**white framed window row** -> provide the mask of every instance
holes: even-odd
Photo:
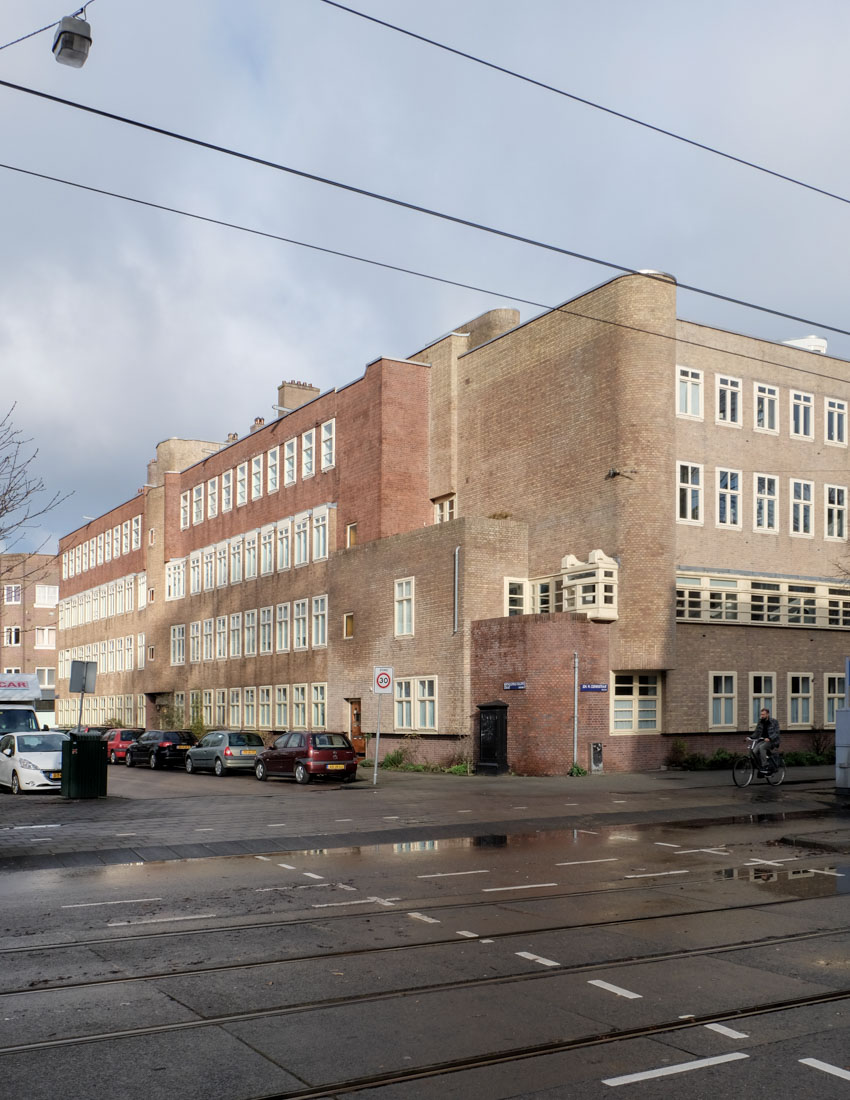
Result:
[[[147,604],[147,586],[145,573],[127,575],[107,584],[83,591],[75,596],[65,598],[57,604],[57,625],[60,630],[144,609]]]
[[[142,515],[138,514],[90,538],[63,552],[61,560],[61,579],[68,579],[95,568],[120,556],[141,549],[142,527]],[[181,528],[183,525],[183,496],[181,496]]]
[[[804,579],[692,573],[682,570],[676,577],[677,621],[692,622],[834,629],[850,629],[850,588],[825,581],[809,581]]]

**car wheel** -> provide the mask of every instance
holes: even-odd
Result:
[[[131,768],[134,767],[134,761],[129,750],[127,750],[125,757],[125,762],[126,766]]]
[[[110,765],[116,765],[118,762],[116,754],[114,750],[110,752],[109,761]]]
[[[267,778],[267,770],[263,761],[257,761],[255,765],[255,777],[259,780],[264,782]]]
[[[295,764],[294,775],[296,782],[300,784],[306,784],[310,782],[312,778],[312,776],[303,763],[299,762]]]
[[[149,765],[152,770],[156,770],[159,766],[159,762],[155,752],[152,752],[149,758]]]
[[[357,778],[357,771],[353,771],[346,774],[343,778],[343,782],[348,783],[354,782]]]
[[[21,793],[21,789],[20,785],[19,778],[16,772],[12,773],[10,788],[12,794],[17,795]]]
[[[187,773],[192,774],[194,770],[194,766],[191,757],[187,756],[185,762],[185,769]]]
[[[214,764],[214,773],[218,778],[225,774],[225,769],[223,764],[220,758],[216,758]]]

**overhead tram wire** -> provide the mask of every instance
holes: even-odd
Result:
[[[707,144],[601,104],[524,74],[371,15],[333,0],[321,0],[322,3],[487,68],[643,128],[791,184],[849,205],[850,197],[836,193]]]
[[[38,35],[57,26],[62,20],[57,20],[51,23],[0,46],[0,50],[11,47]],[[86,0],[88,2],[70,15],[76,16],[85,12],[85,8],[96,2],[96,0]]]
[[[719,349],[712,345],[581,312],[564,304],[557,306],[428,273],[295,239],[201,214],[46,174],[0,162],[0,168],[9,171],[103,196],[248,234],[398,273],[495,297],[627,331],[702,349],[720,351],[733,357],[838,382],[845,382],[846,378],[787,364],[742,352]]]
[[[333,179],[153,125],[1,79],[0,86],[169,138],[340,190],[491,235],[617,271],[659,281],[665,281],[665,277],[611,261],[595,257],[506,230],[501,229]],[[850,337],[850,330],[799,316],[678,281],[677,288],[709,298]]]

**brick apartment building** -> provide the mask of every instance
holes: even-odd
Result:
[[[780,719],[786,747],[808,746],[812,731],[830,730],[843,695],[850,594],[841,574],[847,551],[848,414],[850,383],[846,364],[802,347],[771,343],[677,319],[675,280],[655,273],[620,277],[523,325],[514,310],[494,310],[429,345],[408,360],[377,359],[351,384],[326,393],[296,382],[279,387],[280,418],[220,443],[171,439],[160,444],[138,495],[61,540],[59,720],[77,705],[67,694],[70,659],[98,661],[98,695],[85,699],[87,722],[158,725],[165,707],[201,717],[207,726],[334,729],[357,736],[375,731],[380,697],[372,691],[374,666],[392,665],[396,683],[381,715],[382,751],[405,744],[415,759],[448,760],[507,744],[501,764],[529,774],[562,773],[576,760],[629,771],[661,764],[674,737],[686,736],[691,749],[739,748],[763,703]]]
[[[59,591],[59,563],[53,555],[41,554],[8,553],[0,555],[0,670],[4,675],[21,674],[37,675],[43,697],[35,705],[43,725],[55,725],[54,700],[57,665],[57,634]]]

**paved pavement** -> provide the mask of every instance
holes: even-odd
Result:
[[[66,800],[56,795],[0,796],[0,871],[113,864],[394,843],[410,843],[430,838],[493,836],[569,828],[662,822],[775,821],[788,822],[787,840],[833,851],[850,852],[850,791],[836,789],[834,767],[792,768],[780,789],[758,781],[743,791],[733,786],[729,771],[598,774],[581,777],[460,776],[381,771],[375,787],[370,770],[354,785],[315,783],[303,788],[287,782],[256,783],[249,775],[228,778],[140,775],[122,768],[109,770],[109,796],[92,800]]]

